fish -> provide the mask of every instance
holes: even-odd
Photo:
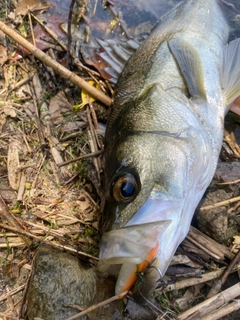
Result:
[[[154,291],[158,282],[164,275],[178,246],[187,235],[195,210],[212,179],[216,168],[223,138],[224,118],[234,101],[240,94],[240,39],[235,39],[228,43],[229,27],[222,10],[217,0],[185,0],[163,17],[129,60],[123,70],[116,86],[113,105],[108,118],[105,139],[104,165],[105,169],[104,185],[105,199],[99,228],[102,233],[97,271],[103,276],[114,273],[117,277],[115,294],[120,294],[131,289],[141,272],[143,279],[135,288],[143,295],[147,297]]]

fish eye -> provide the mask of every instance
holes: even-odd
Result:
[[[137,182],[135,178],[132,174],[126,174],[120,177],[114,182],[112,191],[114,199],[119,202],[125,202],[130,201],[134,199],[138,193],[139,190]]]

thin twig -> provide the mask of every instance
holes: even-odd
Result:
[[[90,307],[79,313],[71,317],[66,319],[67,320],[72,320],[77,319],[77,318],[87,314],[88,313],[93,311],[103,306],[112,302],[123,298],[128,292],[129,291],[126,291],[118,295],[116,295],[108,299]]]
[[[240,179],[237,179],[237,180],[225,182],[223,182],[215,183],[218,185],[226,185],[235,184],[240,182]]]
[[[32,37],[33,45],[36,46],[35,36],[34,35],[32,22],[31,15],[30,11],[28,11],[28,16],[30,27]]]
[[[25,236],[36,240],[42,243],[48,244],[48,245],[59,249],[63,249],[69,252],[84,256],[88,257],[95,260],[98,260],[98,258],[89,254],[79,251],[69,246],[68,246],[57,244],[34,235],[30,233],[25,231],[19,230],[18,229],[7,225],[2,223],[0,223],[0,227],[5,228],[3,229],[9,230],[14,232],[19,233]]]
[[[62,49],[66,51],[67,49],[66,45],[61,41],[60,40],[58,36],[51,30],[46,26],[45,26],[43,22],[37,18],[34,14],[31,14],[31,15],[38,23],[39,24],[40,24],[43,29],[56,41]]]
[[[230,204],[235,202],[240,201],[240,196],[236,197],[226,200],[222,201],[221,201],[212,205],[205,206],[200,208],[200,211],[204,211],[212,209],[223,206],[226,206]]]
[[[212,286],[207,296],[207,298],[209,298],[215,295],[221,291],[222,286],[226,281],[229,275],[232,271],[235,265],[239,262],[240,258],[240,249],[228,266],[224,272],[221,276],[220,279],[216,280]]]
[[[74,65],[81,70],[85,70],[96,83],[100,83],[98,81],[94,76],[95,73],[95,75],[99,75],[99,73],[93,70],[82,64],[72,49],[70,47],[70,53],[72,57],[72,61],[73,65]],[[41,22],[37,17],[32,14],[32,16],[41,26],[59,45],[63,50],[67,51],[67,47],[65,43],[62,41],[60,39],[56,34]],[[52,44],[48,42],[48,47],[51,47],[59,50],[57,46]],[[44,42],[39,39],[38,38],[38,43]],[[110,92],[112,93],[111,89]]]
[[[32,80],[32,79],[34,75],[34,73],[31,74],[25,78],[21,80],[12,86],[9,87],[10,90],[15,90],[22,86],[29,81]]]
[[[23,228],[22,226],[16,218],[9,210],[1,195],[0,196],[0,217],[2,221],[6,221],[12,226],[8,228],[14,228],[14,232],[16,232],[26,245],[29,247],[32,243],[30,239],[23,234],[26,232],[21,229]]]
[[[88,99],[89,107],[90,111],[94,126],[95,132],[96,141],[98,145],[99,148],[102,149],[103,149],[103,144],[102,140],[100,140],[98,139],[98,135],[96,133],[99,129],[99,125],[96,113],[92,103],[90,99]]]
[[[71,33],[72,24],[73,8],[75,4],[76,0],[71,0],[71,3],[69,9],[68,19],[67,34],[68,38],[66,39],[68,40],[67,45],[67,53],[66,57],[67,65],[68,67],[70,60],[70,52],[72,40],[72,31]]]
[[[91,118],[90,109],[88,105],[87,112],[87,116],[89,127],[88,133],[89,137],[89,144],[92,152],[97,152],[98,148],[97,139],[96,140],[96,135],[92,121],[92,116]],[[96,157],[93,160],[93,162],[95,166],[98,176],[99,181],[100,179],[100,170],[101,166],[100,159]]]
[[[232,271],[235,265],[239,262],[240,258],[240,249],[237,254],[236,254],[234,258],[230,263],[225,271],[221,277],[221,281],[222,285],[225,283],[227,278]]]
[[[89,158],[98,156],[102,154],[103,154],[104,150],[101,150],[99,151],[87,154],[81,156],[65,162],[59,163],[58,166],[61,167],[67,165],[71,163],[73,163],[77,161]]]
[[[25,286],[25,285],[26,284],[22,285],[12,290],[7,293],[0,296],[0,302],[4,301],[5,300],[6,300],[9,295],[13,295],[17,293],[18,293],[18,292],[23,290]]]
[[[167,292],[175,290],[179,290],[187,287],[194,286],[198,284],[207,282],[209,281],[220,277],[226,269],[226,267],[223,267],[219,269],[218,270],[205,273],[202,276],[202,278],[192,278],[180,280],[172,284],[167,285],[165,288],[159,288],[154,291],[156,292],[163,292],[161,291]],[[237,265],[237,266],[233,268],[232,272],[238,271],[240,269],[240,265]]]

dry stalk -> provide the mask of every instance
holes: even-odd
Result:
[[[177,320],[188,320],[199,319],[203,320],[203,319],[207,320],[220,319],[218,318],[212,318],[212,314],[208,317],[206,317],[202,318],[202,317],[207,315],[210,313],[226,304],[226,302],[228,302],[240,295],[240,283],[237,283],[237,284],[208,299],[201,303],[186,311],[182,313],[177,316]]]
[[[7,226],[7,229],[12,228],[14,229],[14,233],[15,231],[23,241],[25,244],[25,245],[29,247],[32,243],[30,239],[26,236],[24,235],[25,231],[22,230],[23,227],[19,222],[14,215],[12,215],[4,201],[2,197],[0,195],[0,217],[2,221],[4,221],[8,222],[11,226],[4,225]]]
[[[0,296],[0,302],[4,301],[5,300],[6,300],[9,295],[13,295],[17,293],[18,293],[18,292],[23,290],[25,286],[25,285],[26,284],[22,285],[12,290],[7,293]]]
[[[108,299],[90,307],[79,313],[65,320],[72,320],[77,319],[82,316],[99,308],[112,302],[123,298],[128,292],[129,291],[126,291],[118,295],[116,295]]]
[[[237,179],[237,180],[225,182],[220,182],[216,184],[218,185],[225,185],[236,184],[240,182],[240,179]]]
[[[101,155],[105,151],[101,150],[99,151],[98,151],[87,154],[80,156],[71,160],[60,163],[57,165],[60,167],[67,165],[71,163],[73,163],[77,161],[89,158],[95,157]]]
[[[40,142],[40,144],[42,147],[45,143],[45,139],[42,126],[41,124],[41,120],[40,119],[38,107],[36,99],[32,99],[34,107],[36,124],[38,133],[38,137]]]
[[[235,202],[240,201],[240,196],[236,197],[226,200],[222,201],[221,201],[212,205],[205,206],[200,208],[200,211],[204,211],[217,208],[217,207],[226,206],[230,204]]]
[[[87,116],[89,127],[88,133],[89,137],[89,143],[91,150],[91,152],[97,152],[98,150],[98,145],[96,137],[96,132],[92,122],[92,118],[90,112],[90,107],[88,107],[87,110]],[[100,181],[100,177],[101,163],[99,158],[95,157],[93,160],[93,162],[95,166],[98,176],[98,177]]]
[[[28,16],[30,28],[32,37],[33,45],[36,46],[35,36],[34,35],[32,21],[30,11],[28,11]]]
[[[178,290],[192,286],[194,286],[198,284],[210,281],[220,277],[224,272],[226,270],[226,266],[215,271],[208,272],[202,275],[202,278],[192,278],[180,280],[174,283],[167,286],[163,289],[160,288],[155,290],[155,292],[163,292],[161,291],[167,292],[175,290]],[[238,265],[234,267],[231,273],[239,270],[240,269],[240,265]]]
[[[21,175],[19,187],[17,197],[17,201],[22,201],[24,192],[25,192],[26,176],[27,175],[22,172]]]
[[[34,73],[33,73],[31,74],[25,78],[21,80],[17,83],[11,86],[10,85],[10,90],[15,90],[22,86],[26,83],[30,81],[30,79],[31,81],[34,75]]]
[[[98,258],[89,254],[77,250],[72,247],[64,245],[62,245],[49,241],[48,241],[43,238],[41,238],[30,233],[25,231],[19,230],[18,229],[7,225],[2,223],[0,223],[0,227],[17,233],[36,240],[40,243],[43,243],[53,247],[61,250],[65,250],[71,253],[73,253],[93,259],[98,261]]]
[[[238,310],[240,307],[240,300],[237,300],[229,304],[212,313],[200,319],[203,320],[213,320],[222,319],[222,317],[231,313],[234,311]]]
[[[42,21],[38,19],[35,15],[31,13],[31,15],[46,32],[60,45],[60,47],[66,51],[67,50],[67,46],[61,41],[60,40],[59,38],[55,33],[42,23]]]
[[[187,238],[189,241],[202,250],[210,256],[214,258],[216,260],[220,260],[218,255],[217,255],[207,248],[200,244],[197,240],[194,239],[189,235],[188,234]]]
[[[42,159],[39,160],[39,162],[36,167],[37,167],[37,172],[32,184],[32,185],[30,192],[30,196],[32,197],[35,191],[35,189],[37,181],[39,175],[43,165],[46,158],[46,155],[44,155]]]
[[[230,251],[230,249],[225,246],[220,244],[197,229],[192,226],[191,226],[187,237],[185,238],[192,242],[198,247],[200,248],[209,255],[216,259],[217,260],[224,260],[225,255],[227,258],[232,259],[234,258],[234,254]]]
[[[240,258],[240,249],[237,254],[236,254],[234,258],[228,266],[224,272],[219,280],[216,280],[208,294],[207,297],[208,298],[213,297],[211,296],[218,294],[216,293],[220,292],[222,285],[226,282],[227,278],[232,271],[235,265],[239,262]]]

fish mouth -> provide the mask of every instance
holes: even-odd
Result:
[[[164,274],[169,264],[179,242],[183,237],[179,237],[177,229],[179,229],[179,221],[182,215],[182,200],[172,200],[149,198],[131,219],[127,223],[124,227],[104,233],[101,240],[99,260],[97,268],[100,273],[104,275],[111,274],[118,274],[118,278],[115,290],[115,294],[119,294],[130,289],[136,280],[137,272],[141,272],[152,262],[157,261],[156,269],[158,270],[157,275],[158,279]],[[172,240],[176,233],[177,239]]]
[[[98,268],[100,272],[104,270],[103,266],[106,265],[106,266],[114,264],[121,264],[130,262],[136,264],[140,264],[147,256],[150,251],[158,244],[159,240],[159,236],[167,227],[172,222],[167,220],[151,223],[147,223],[139,225],[134,225],[128,226],[105,233],[102,237],[101,241],[99,258],[100,260]]]
[[[147,223],[139,225],[133,225],[114,230],[104,234],[101,240],[99,261],[97,268],[100,273],[104,275],[118,273],[118,277],[115,289],[115,294],[117,295],[130,290],[137,279],[137,273],[142,271],[157,257],[160,246],[159,240],[160,236],[168,227],[172,222],[169,220]]]

